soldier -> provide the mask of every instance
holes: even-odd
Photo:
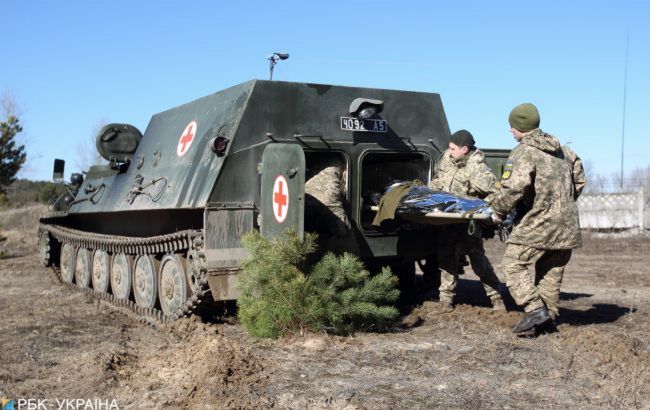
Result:
[[[514,333],[526,332],[557,318],[559,297],[564,268],[569,261],[573,249],[581,247],[581,239],[577,206],[575,202],[585,185],[585,176],[581,161],[573,151],[559,143],[558,139],[539,129],[540,117],[536,107],[532,104],[527,103],[514,107],[509,116],[511,132],[519,144],[511,153],[502,175],[501,188],[490,203],[495,222],[500,222],[512,209],[516,210],[516,221],[508,241],[502,264],[510,292],[518,305],[524,308],[525,314],[521,321],[512,329]],[[532,264],[535,272],[531,273],[528,269]]]
[[[329,156],[308,156],[305,187],[305,231],[318,232],[319,248],[331,250],[336,253],[358,253],[358,244],[349,221],[345,205],[346,173],[343,161],[337,154]]]
[[[443,312],[453,310],[453,301],[458,275],[461,269],[460,260],[467,254],[473,270],[480,279],[489,298],[495,310],[506,310],[499,291],[500,282],[490,262],[486,256],[481,236],[468,236],[466,225],[443,225],[439,231],[439,243],[437,249],[438,266],[440,271],[440,308]],[[432,189],[449,192],[456,195],[476,197],[483,199],[496,192],[498,182],[489,167],[484,163],[484,153],[475,147],[475,142],[471,133],[465,130],[460,130],[451,135],[448,149],[444,152],[434,168],[434,176],[429,185]]]

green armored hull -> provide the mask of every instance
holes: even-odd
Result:
[[[39,247],[44,264],[58,269],[62,280],[158,317],[174,318],[192,311],[202,303],[237,299],[236,277],[240,265],[246,254],[240,243],[243,234],[255,229],[270,237],[290,228],[302,235],[305,229],[320,233],[322,250],[351,251],[371,265],[387,264],[412,273],[414,262],[434,253],[429,227],[372,226],[372,200],[394,181],[418,179],[427,183],[433,163],[447,146],[450,132],[439,95],[430,93],[253,80],[154,115],[143,135],[128,125],[112,124],[104,128],[98,137],[98,150],[111,163],[91,167],[85,179],[55,205],[56,212],[41,220]]]

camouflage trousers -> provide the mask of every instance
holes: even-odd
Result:
[[[304,227],[305,231],[315,232],[319,234],[319,247],[340,254],[345,252],[354,253],[359,253],[358,242],[354,231],[351,227],[345,207],[345,173],[341,159],[337,156],[313,158],[307,165],[308,169],[305,185],[305,214]]]
[[[557,317],[559,313],[558,305],[561,285],[565,267],[569,261],[572,253],[572,249],[554,250],[540,249],[518,244],[508,244],[501,264],[506,277],[506,283],[511,294],[518,305],[523,307],[526,313],[542,307],[545,305],[552,317]],[[534,273],[528,269],[532,264],[534,268]]]
[[[323,157],[315,160],[309,164],[309,175],[306,175],[305,190],[305,221],[307,230],[324,231],[334,235],[342,236],[347,233],[349,223],[344,207],[344,200],[341,163],[338,157]]]
[[[449,240],[445,243],[440,243],[438,250],[438,265],[440,272],[440,283],[439,292],[441,301],[447,301],[452,302],[454,297],[457,284],[457,279],[461,269],[460,260],[466,254],[469,258],[471,267],[482,283],[487,295],[491,300],[500,299],[499,287],[500,283],[489,260],[485,254],[483,243],[481,238],[470,237],[465,234],[463,238],[456,236],[455,240]]]

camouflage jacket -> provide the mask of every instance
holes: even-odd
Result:
[[[498,182],[491,170],[484,162],[484,153],[478,149],[476,149],[462,159],[455,159],[450,156],[449,150],[446,150],[435,165],[434,170],[434,175],[428,186],[433,189],[448,192],[458,195],[476,197],[483,199],[489,195],[496,193]]]
[[[512,151],[502,175],[501,188],[491,201],[491,206],[497,214],[503,216],[515,208],[517,212],[517,220],[507,243],[521,244],[540,249],[573,249],[581,246],[581,240],[578,211],[575,201],[585,185],[585,176],[581,161],[574,152],[567,147],[561,146],[558,139],[536,128],[525,135],[518,146]]]

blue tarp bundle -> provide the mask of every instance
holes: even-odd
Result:
[[[449,213],[465,213],[470,212],[476,214],[491,214],[491,210],[486,201],[479,199],[464,197],[451,194],[447,192],[433,190],[425,186],[415,186],[405,195],[402,198],[397,209],[398,213],[425,214],[435,211]]]

